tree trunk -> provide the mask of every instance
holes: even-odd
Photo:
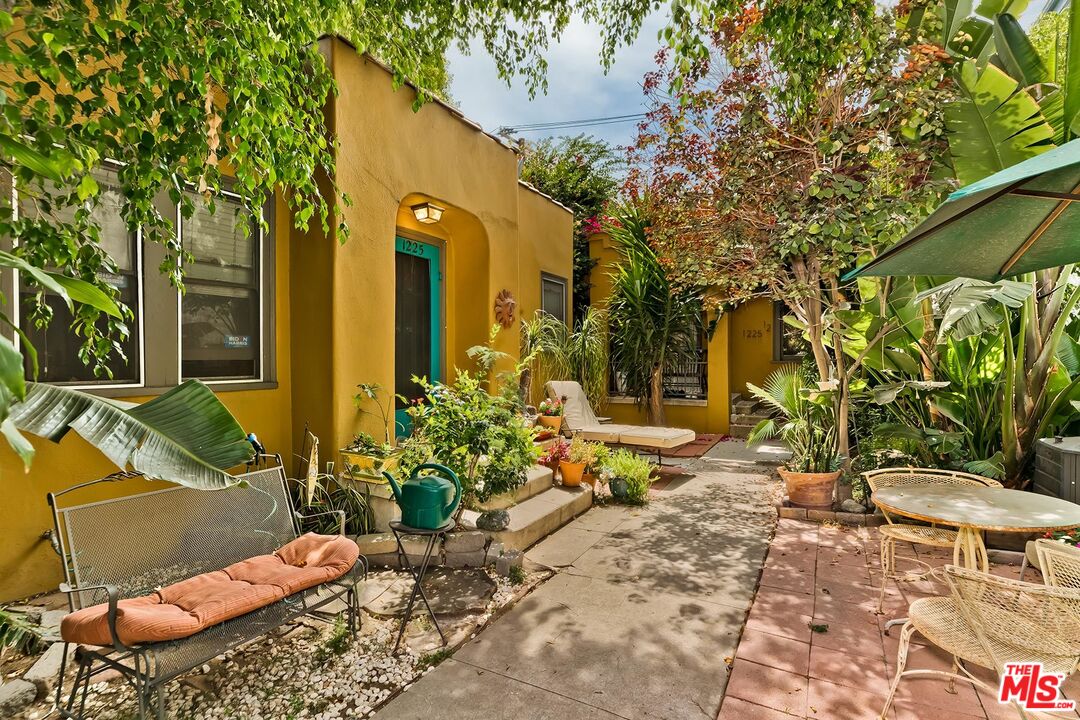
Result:
[[[650,383],[648,405],[647,409],[649,424],[656,426],[666,426],[666,416],[663,401],[663,365],[657,365],[652,371],[650,378]]]
[[[851,458],[849,430],[850,397],[849,380],[840,322],[834,312],[832,317],[833,346],[835,355],[837,388],[837,451],[843,459],[843,465],[846,470],[850,468]],[[839,289],[836,275],[829,277],[830,285],[831,301],[834,308],[839,307],[843,299]]]

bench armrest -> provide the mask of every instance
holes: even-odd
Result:
[[[346,512],[342,510],[331,510],[333,511],[328,511],[306,515],[296,511],[294,513],[298,520],[303,520],[330,515],[336,515],[339,519],[339,535],[345,535]]]
[[[118,589],[112,585],[106,585],[74,586],[67,583],[61,583],[58,591],[68,594],[98,590],[106,591],[108,604],[107,619],[108,627],[114,648],[120,653],[131,650],[121,642],[117,634],[116,625],[119,596]]]
[[[602,417],[597,417],[597,421],[602,424],[604,424],[611,423],[612,419],[611,417],[604,417],[600,416]]]

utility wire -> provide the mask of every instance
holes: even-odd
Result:
[[[509,134],[520,132],[540,131],[564,129],[581,128],[639,121],[646,117],[646,113],[631,114],[593,118],[525,124],[500,127],[498,131],[501,134],[505,133]]]

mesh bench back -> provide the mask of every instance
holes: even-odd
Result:
[[[122,598],[149,594],[157,588],[261,554],[267,554],[297,537],[283,469],[276,467],[241,475],[249,484],[211,492],[180,487],[132,495],[112,500],[57,508],[58,529],[68,565],[69,580],[79,586],[110,584],[118,587]],[[71,595],[75,609],[102,601],[103,595],[97,591]]]

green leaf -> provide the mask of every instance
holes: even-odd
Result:
[[[199,489],[219,489],[235,484],[236,478],[223,471],[251,460],[253,451],[242,428],[229,411],[206,385],[196,380],[188,380],[179,386],[145,403],[128,408],[107,399],[61,386],[30,383],[26,400],[12,406],[11,419],[17,428],[58,442],[72,429],[101,451],[120,468],[132,467],[150,478],[164,480]]]
[[[28,471],[35,453],[33,446],[19,431],[15,424],[10,418],[7,418],[0,423],[0,432],[23,462],[25,471]]]
[[[988,65],[980,72],[972,60],[962,64],[958,80],[959,99],[945,105],[945,118],[949,133],[949,148],[956,174],[963,186],[1052,148],[1054,130],[1043,116],[1040,107],[1031,95],[1020,88],[1016,80],[997,67]]]
[[[118,319],[122,319],[122,314],[117,303],[98,287],[89,282],[57,273],[47,273],[51,278],[66,291],[67,296],[73,301],[87,305]]]
[[[24,366],[22,354],[17,350],[12,342],[0,334],[0,384],[15,401],[20,401],[26,398],[26,384],[24,376]],[[0,405],[0,418],[6,418],[8,409],[5,405]],[[0,395],[0,398],[6,398],[6,395]]]
[[[99,190],[97,182],[90,173],[86,173],[81,179],[77,187],[77,196],[80,201],[84,201],[88,198],[96,196]]]
[[[1080,112],[1080,3],[1070,3],[1066,55],[1066,65],[1063,83],[1064,100],[1063,105],[1063,124],[1066,129],[1066,142],[1078,136],[1071,127]]]
[[[1001,59],[1007,72],[1025,86],[1051,81],[1051,77],[1041,57],[1017,19],[1011,14],[1003,13],[994,17],[994,36],[996,52]]]
[[[5,133],[0,133],[0,150],[12,157],[15,164],[26,168],[35,174],[42,176],[56,183],[61,183],[64,178],[64,164],[49,156],[24,144],[19,140]]]

